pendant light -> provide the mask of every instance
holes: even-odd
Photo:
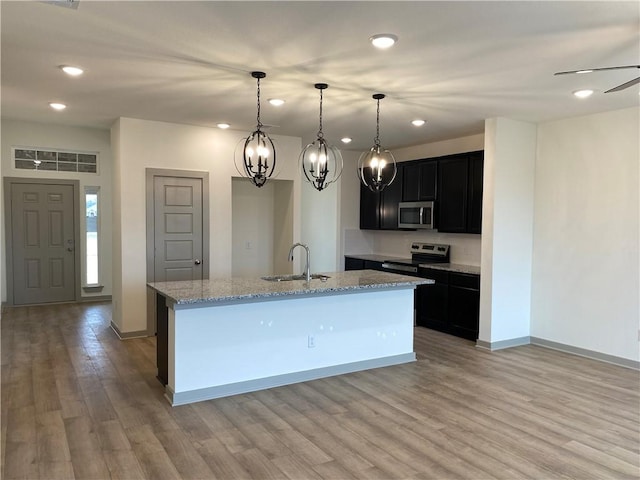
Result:
[[[358,174],[362,183],[374,192],[380,192],[394,181],[397,173],[397,167],[395,159],[392,153],[380,145],[379,135],[380,111],[380,100],[386,97],[384,94],[379,93],[372,96],[377,102],[376,136],[374,140],[374,146],[368,151],[361,154],[358,164]]]
[[[324,139],[324,135],[322,129],[322,119],[323,91],[328,88],[328,84],[324,83],[316,83],[314,87],[320,91],[320,100],[319,129],[316,140],[312,143],[307,145],[300,154],[300,162],[305,178],[316,190],[321,191],[340,177],[343,167],[343,160],[339,149],[331,145]]]
[[[257,80],[257,127],[244,141],[244,145],[242,151],[242,166],[238,165],[240,155],[236,155],[236,168],[241,175],[247,177],[256,187],[262,187],[273,174],[276,166],[276,153],[275,146],[271,138],[262,130],[263,126],[260,119],[260,80],[266,77],[265,72],[253,71],[250,75]]]

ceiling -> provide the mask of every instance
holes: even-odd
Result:
[[[484,132],[484,119],[498,116],[534,122],[636,106],[640,100],[638,85],[620,92],[604,94],[605,90],[639,76],[637,69],[554,76],[557,71],[640,64],[640,3],[632,1],[438,2],[242,2],[183,1],[113,2],[81,0],[75,9],[44,2],[1,2],[1,110],[3,118],[108,129],[118,116],[214,127],[219,122],[231,123],[232,128],[249,132],[256,124],[256,82],[249,72],[260,69],[268,74],[261,84],[261,118],[271,134],[294,135],[311,142],[318,128],[319,92],[312,86],[319,81],[330,84],[324,95],[324,134],[329,141],[338,144],[343,135],[354,138],[348,149],[361,150],[371,146],[375,133],[376,106],[371,94],[380,92],[388,95],[381,103],[380,140],[388,148],[415,145]],[[395,33],[400,39],[390,50],[375,50],[367,39],[376,33]],[[85,74],[74,79],[60,72],[59,65],[76,65],[85,69]],[[576,99],[570,92],[589,87],[597,92],[589,99]],[[49,109],[48,102],[65,102],[69,107],[61,113]],[[286,99],[286,105],[275,108],[265,101],[274,97]],[[428,122],[416,129],[409,122],[418,117]]]

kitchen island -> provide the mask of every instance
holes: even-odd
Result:
[[[158,282],[147,284],[156,293],[158,346],[158,378],[165,384],[166,396],[173,406],[258,390],[335,375],[415,361],[413,348],[414,306],[414,288],[431,280],[369,270],[332,273],[312,280],[272,281],[262,279],[231,278],[196,281]]]

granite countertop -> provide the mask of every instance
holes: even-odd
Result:
[[[454,272],[480,275],[480,266],[452,263],[432,263],[426,264],[419,264],[423,268],[429,268]],[[392,255],[368,254],[349,254],[344,257],[383,262],[387,260],[392,260],[398,258]],[[406,259],[410,261],[410,258]]]
[[[192,281],[162,282],[156,282],[148,283],[149,286],[167,298],[172,304],[179,305],[210,304],[223,303],[248,301],[278,297],[297,296],[306,296],[316,294],[329,294],[333,292],[350,292],[369,289],[380,289],[400,287],[412,287],[423,284],[434,283],[432,280],[371,270],[357,270],[345,272],[334,272],[323,274],[329,277],[324,281],[320,279],[312,279],[308,285],[304,280],[282,281],[267,281],[260,278],[228,278]]]
[[[420,268],[427,268],[437,270],[443,270],[452,272],[461,273],[480,275],[482,269],[478,266],[452,263],[432,263],[428,264],[420,264]]]
[[[379,262],[383,262],[387,260],[399,258],[398,256],[391,255],[369,254],[355,254],[353,255],[349,254],[344,257],[354,258],[362,260],[367,260]],[[411,258],[407,256],[406,260],[411,260]]]

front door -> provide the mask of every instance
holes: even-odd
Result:
[[[154,198],[154,276],[153,281],[200,280],[204,278],[203,251],[203,180],[199,178],[163,176],[154,176],[153,190]]]
[[[68,184],[21,183],[10,183],[11,217],[11,261],[13,301],[13,305],[74,301],[76,296],[75,225],[74,221],[75,199],[74,185]]]

